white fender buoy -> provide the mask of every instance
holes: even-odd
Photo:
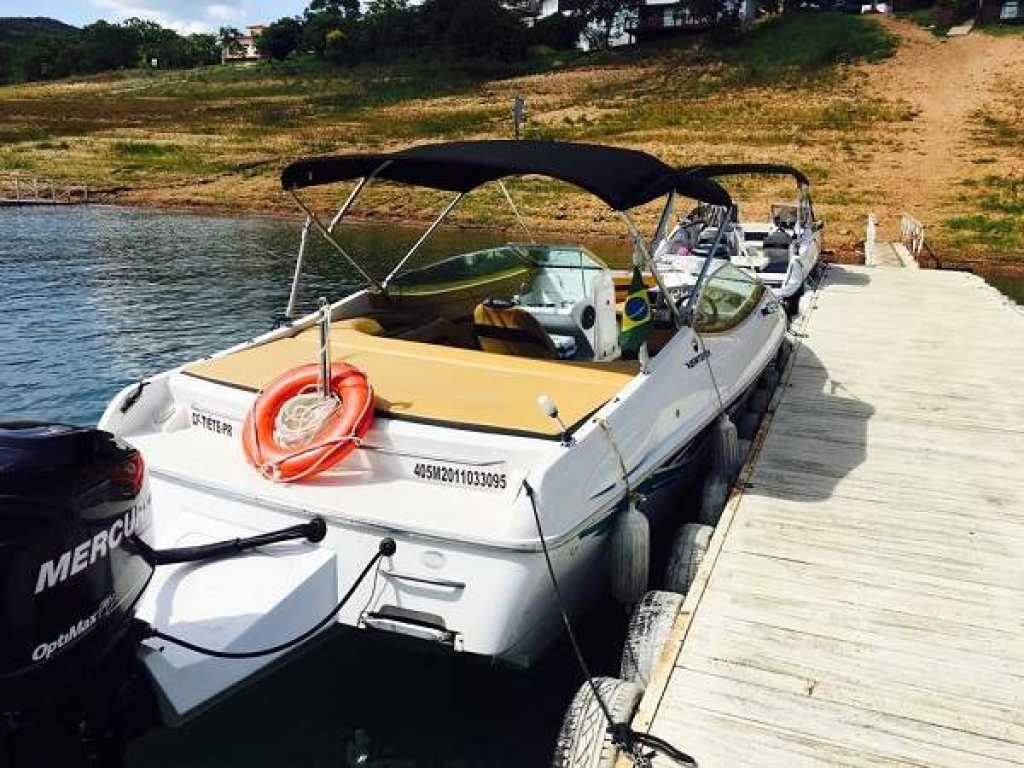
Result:
[[[749,410],[743,413],[738,422],[738,433],[741,439],[747,441],[752,441],[758,430],[761,422],[762,415],[759,411]]]
[[[746,463],[752,447],[752,440],[748,439],[741,439],[738,440],[738,448],[742,463]]]
[[[736,425],[732,421],[727,413],[720,416],[716,425],[712,441],[712,469],[723,477],[729,479],[733,478],[738,471],[741,465],[738,447],[738,437]]]
[[[631,498],[627,507],[616,519],[611,533],[609,562],[612,594],[617,601],[625,605],[632,605],[638,602],[647,591],[649,578],[650,544],[650,524],[648,519],[637,507]]]
[[[730,484],[718,471],[712,471],[706,478],[702,492],[701,505],[699,516],[700,522],[712,526],[716,525],[720,517],[728,496]]]
[[[608,722],[589,682],[585,680],[574,697],[564,718],[558,736],[552,761],[552,768],[614,768],[621,753],[608,732]],[[595,677],[593,681],[616,724],[631,722],[644,690],[637,683],[606,677]]]
[[[747,408],[749,412],[761,415],[766,411],[769,404],[771,393],[758,385],[750,395],[747,402]]]
[[[801,316],[806,316],[812,307],[814,293],[804,292],[801,296],[798,303],[798,314]]]

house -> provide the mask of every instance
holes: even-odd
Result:
[[[265,29],[266,25],[258,24],[246,26],[246,34],[240,35],[237,39],[237,46],[231,50],[226,49],[222,50],[222,61],[254,61],[263,58],[256,46],[256,41]]]
[[[674,0],[644,0],[639,9],[639,16],[633,31],[639,41],[670,36],[676,34],[708,28],[712,25],[710,20],[693,17],[685,4]],[[738,19],[742,24],[756,19],[756,4],[751,0],[726,0],[724,13],[736,13]]]
[[[978,20],[981,24],[998,23],[1024,23],[1024,0],[980,0],[978,8]]]

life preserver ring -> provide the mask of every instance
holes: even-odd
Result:
[[[317,432],[312,443],[299,449],[280,446],[275,437],[275,421],[281,408],[295,396],[314,390],[319,380],[319,365],[311,364],[291,369],[275,379],[263,388],[246,417],[243,429],[243,445],[247,461],[269,479],[280,482],[291,482],[312,476],[329,468],[348,456],[365,435],[374,419],[373,394],[365,375],[350,364],[336,363],[331,366],[331,389],[340,400],[339,406]]]

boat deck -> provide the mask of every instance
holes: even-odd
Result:
[[[813,301],[794,355],[755,460],[745,470],[746,488],[732,496],[633,725],[667,739],[696,758],[702,768],[793,766],[1024,766],[1024,317],[977,277],[960,273],[884,268],[833,267]]]

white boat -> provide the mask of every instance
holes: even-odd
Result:
[[[780,298],[791,317],[797,313],[799,300],[810,277],[817,267],[821,256],[823,221],[816,217],[810,195],[810,181],[804,173],[791,166],[778,164],[737,163],[733,164],[710,164],[683,168],[683,172],[708,179],[739,175],[780,175],[792,177],[796,182],[797,196],[795,201],[771,205],[768,220],[746,219],[738,216],[736,207],[725,225],[726,233],[720,254],[742,268],[752,271]],[[662,245],[656,257],[671,259],[672,255],[695,250],[699,253],[706,251],[717,234],[716,216],[708,220],[707,211],[698,208],[688,219],[683,219]]]
[[[348,259],[338,226],[368,183],[396,182],[446,191],[454,196],[418,243],[382,277],[353,259],[367,286],[287,325],[127,387],[112,400],[98,425],[141,450],[149,472],[157,546],[224,537],[227,529],[262,532],[321,517],[328,527],[316,550],[331,559],[337,584],[331,595],[358,586],[336,618],[343,625],[384,632],[528,666],[556,639],[562,626],[547,568],[548,555],[568,607],[575,612],[607,591],[606,541],[631,495],[664,478],[698,450],[723,412],[736,406],[773,361],[785,334],[785,318],[770,290],[725,260],[696,258],[666,286],[629,209],[665,197],[665,221],[678,194],[729,210],[731,199],[715,182],[679,173],[649,155],[629,150],[566,143],[481,141],[431,145],[393,153],[301,159],[284,170],[281,182],[307,215],[289,306],[294,312],[307,240],[318,233]],[[634,258],[661,286],[650,293],[658,326],[633,360],[622,356],[612,272],[582,246],[521,243],[457,254],[416,270],[409,267],[420,246],[466,194],[489,182],[499,185],[514,208],[502,178],[537,174],[567,181],[595,195],[621,215],[635,242]],[[350,440],[351,454],[330,469],[290,483],[248,460],[243,443],[247,419],[279,375],[316,361],[356,365],[372,388],[374,421]],[[332,221],[323,222],[298,193],[307,187],[352,181],[356,185]],[[233,626],[212,607],[176,601],[178,636],[210,622]],[[398,548],[362,583],[355,578],[385,536]],[[230,581],[231,560],[220,563],[219,583]],[[321,333],[327,337],[331,362],[321,359]],[[255,609],[271,623],[278,606]],[[236,629],[237,648],[255,642]],[[322,578],[322,560],[306,569]]]

